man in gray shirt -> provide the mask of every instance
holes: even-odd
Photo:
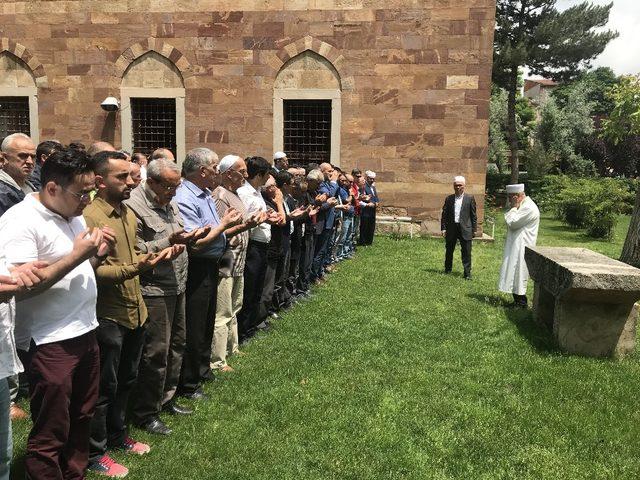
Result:
[[[150,433],[167,435],[172,432],[159,417],[161,408],[174,415],[193,413],[188,409],[177,405],[173,400],[179,378],[185,344],[185,296],[188,262],[188,257],[185,251],[170,262],[161,262],[155,268],[140,275],[141,289],[149,315],[134,404],[132,411],[133,422]],[[126,203],[138,218],[137,237],[137,247],[144,253],[155,253],[173,245],[186,245],[208,234],[209,228],[197,229],[185,234],[184,225],[177,206],[172,200],[181,181],[180,173],[176,164],[170,160],[159,159],[151,162],[147,169],[147,180],[134,189]]]

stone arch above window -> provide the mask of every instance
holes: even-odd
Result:
[[[183,78],[180,71],[177,68],[170,60],[154,51],[149,51],[140,56],[130,63],[123,75],[121,86],[124,88],[184,88]]]
[[[276,78],[274,89],[333,89],[340,90],[341,86],[340,75],[329,60],[310,50],[306,50],[288,60],[282,67]]]
[[[340,83],[340,90],[352,90],[354,87],[354,81],[353,77],[346,75],[343,68],[345,59],[338,49],[326,42],[317,39],[311,36],[306,36],[298,40],[285,46],[275,55],[270,58],[268,62],[275,75],[279,75],[282,69],[288,62],[306,51],[312,52],[325,59],[333,68],[337,73]]]
[[[20,59],[13,54],[5,51],[0,54],[0,87],[9,88],[21,88],[36,87],[35,78],[30,68]]]
[[[116,69],[116,75],[122,77],[133,62],[148,53],[155,53],[163,57],[173,64],[180,73],[184,80],[192,75],[193,68],[191,64],[183,54],[177,49],[171,45],[153,37],[147,39],[133,45],[124,51],[116,61],[115,65]]]
[[[190,66],[177,50],[167,44],[155,44],[151,45],[161,50],[149,49],[143,51],[141,46],[128,49],[118,61],[120,66],[125,65],[120,85],[121,109],[122,145],[125,150],[147,152],[159,147],[170,148],[180,163],[185,153],[185,134],[186,130],[185,109],[185,91],[183,69]]]
[[[270,63],[273,69],[277,67],[273,90],[273,141],[274,151],[285,151],[292,160],[303,163],[312,161],[319,163],[327,161],[340,166],[341,124],[341,99],[343,87],[352,85],[352,81],[345,82],[335,61],[340,66],[343,58],[336,49],[328,44],[309,37],[305,38],[286,47],[278,55],[277,61]]]
[[[0,53],[2,64],[2,71],[5,72],[12,62],[20,65],[26,70],[33,81],[29,86],[34,86],[44,88],[48,87],[48,80],[43,66],[41,62],[23,45],[12,41],[7,38],[0,37]],[[18,74],[21,78],[6,79],[0,78],[0,82],[4,86],[10,86],[17,87],[17,84],[9,85],[8,82],[26,82],[26,78],[24,74]],[[18,69],[14,69],[9,72],[18,72]],[[23,87],[28,85],[19,85]]]

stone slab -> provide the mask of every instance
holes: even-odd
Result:
[[[556,296],[570,289],[640,292],[640,270],[629,265],[596,252],[583,248],[555,247],[527,247],[525,253],[525,260],[531,277],[534,281],[543,282],[547,290]]]
[[[552,330],[555,339],[562,350],[569,353],[593,357],[623,357],[635,351],[636,329],[639,307],[637,302],[640,298],[640,270],[621,262],[584,248],[552,247],[526,247],[525,258],[530,275],[535,280],[534,303],[534,318],[536,322]]]

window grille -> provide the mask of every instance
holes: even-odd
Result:
[[[15,133],[23,133],[27,135],[31,134],[30,130],[29,109],[29,97],[15,97],[11,96],[5,97],[0,97],[0,140],[8,135]]]
[[[304,164],[330,162],[331,142],[331,110],[332,104],[331,100],[284,100],[284,149],[291,163]]]
[[[148,156],[157,148],[168,148],[176,157],[176,103],[174,98],[130,98],[131,107],[133,147],[133,153],[142,153]]]

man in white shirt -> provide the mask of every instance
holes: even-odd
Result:
[[[259,190],[263,187],[270,175],[270,165],[267,160],[261,157],[249,157],[246,161],[248,177],[244,185],[236,191],[244,205],[248,216],[261,212],[269,215],[266,221],[258,225],[250,230],[244,273],[243,305],[237,316],[238,328],[238,334],[241,341],[250,336],[258,325],[265,319],[259,316],[259,306],[264,284],[267,263],[267,250],[271,235],[271,224],[277,223],[281,217],[274,210],[268,211],[266,204]]]
[[[9,480],[10,464],[12,456],[12,434],[10,414],[10,388],[8,379],[24,370],[17,354],[14,335],[15,317],[15,306],[14,295],[23,293],[35,287],[41,280],[41,273],[37,267],[47,265],[30,263],[13,269],[10,273],[4,261],[0,259],[0,480]]]
[[[505,214],[505,221],[507,225],[507,232],[498,288],[501,292],[512,293],[515,307],[527,308],[527,299],[526,294],[529,275],[524,256],[526,246],[536,246],[540,214],[537,206],[530,197],[526,196],[524,189],[524,184],[507,185],[507,192],[511,208]]]
[[[17,336],[25,342],[18,347],[30,349],[29,377],[33,426],[28,439],[25,466],[27,479],[61,478],[83,479],[88,460],[89,427],[98,393],[99,353],[94,331],[97,325],[95,310],[97,293],[92,263],[97,264],[112,248],[113,236],[109,229],[88,230],[80,214],[91,199],[95,181],[89,157],[82,151],[66,150],[53,153],[42,168],[42,192],[27,195],[24,201],[8,210],[0,219],[0,245],[6,246],[0,255],[11,267],[42,260],[50,265],[42,269],[44,279],[27,293],[29,297],[17,302]]]
[[[445,261],[445,273],[450,273],[452,269],[453,255],[457,242],[460,242],[462,260],[465,279],[471,279],[471,262],[472,240],[477,230],[477,222],[476,203],[473,196],[465,193],[466,181],[463,176],[455,176],[453,184],[454,194],[448,196],[445,200],[441,216],[441,230],[446,242]]]

